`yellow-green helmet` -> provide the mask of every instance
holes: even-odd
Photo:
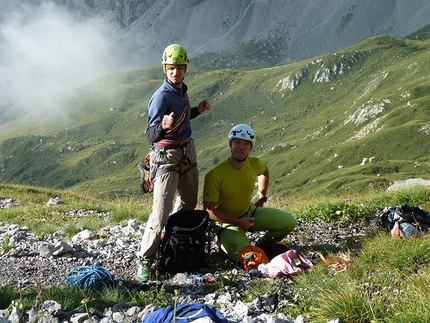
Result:
[[[177,44],[172,44],[168,46],[164,50],[162,58],[163,70],[165,73],[166,71],[166,65],[184,65],[186,70],[188,62],[189,62],[188,56],[186,51],[181,45]]]

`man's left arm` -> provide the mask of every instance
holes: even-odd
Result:
[[[202,113],[206,111],[210,110],[211,107],[209,102],[208,99],[205,99],[200,102],[199,103],[197,107],[191,109],[191,114],[190,119],[194,119],[195,118]]]
[[[267,165],[264,172],[264,173],[260,175],[257,177],[258,181],[258,190],[259,200],[258,200],[253,204],[256,206],[262,207],[267,200],[267,193],[269,182],[269,171]]]

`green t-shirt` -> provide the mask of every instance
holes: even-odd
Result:
[[[216,166],[205,176],[203,196],[204,201],[211,202],[217,202],[216,208],[233,217],[239,217],[246,213],[249,207],[252,197],[257,177],[265,172],[266,166],[260,159],[256,157],[248,156],[245,165],[240,169],[235,169],[227,159]]]

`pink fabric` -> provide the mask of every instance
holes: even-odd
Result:
[[[258,269],[263,275],[263,276],[272,278],[279,277],[283,275],[297,275],[308,270],[313,265],[309,260],[304,258],[295,250],[288,250],[288,251],[279,255],[275,257],[267,264],[259,265]],[[297,258],[300,262],[300,267],[296,266],[293,261],[294,258]]]

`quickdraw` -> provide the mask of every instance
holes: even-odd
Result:
[[[344,254],[342,254],[335,256],[334,255],[325,257],[320,253],[319,252],[319,256],[324,263],[335,272],[335,274],[342,272],[350,268],[352,262],[350,257]]]
[[[148,153],[144,161],[138,163],[138,168],[140,172],[140,187],[143,193],[145,193],[152,192],[153,188],[153,179],[150,178],[150,154]]]

